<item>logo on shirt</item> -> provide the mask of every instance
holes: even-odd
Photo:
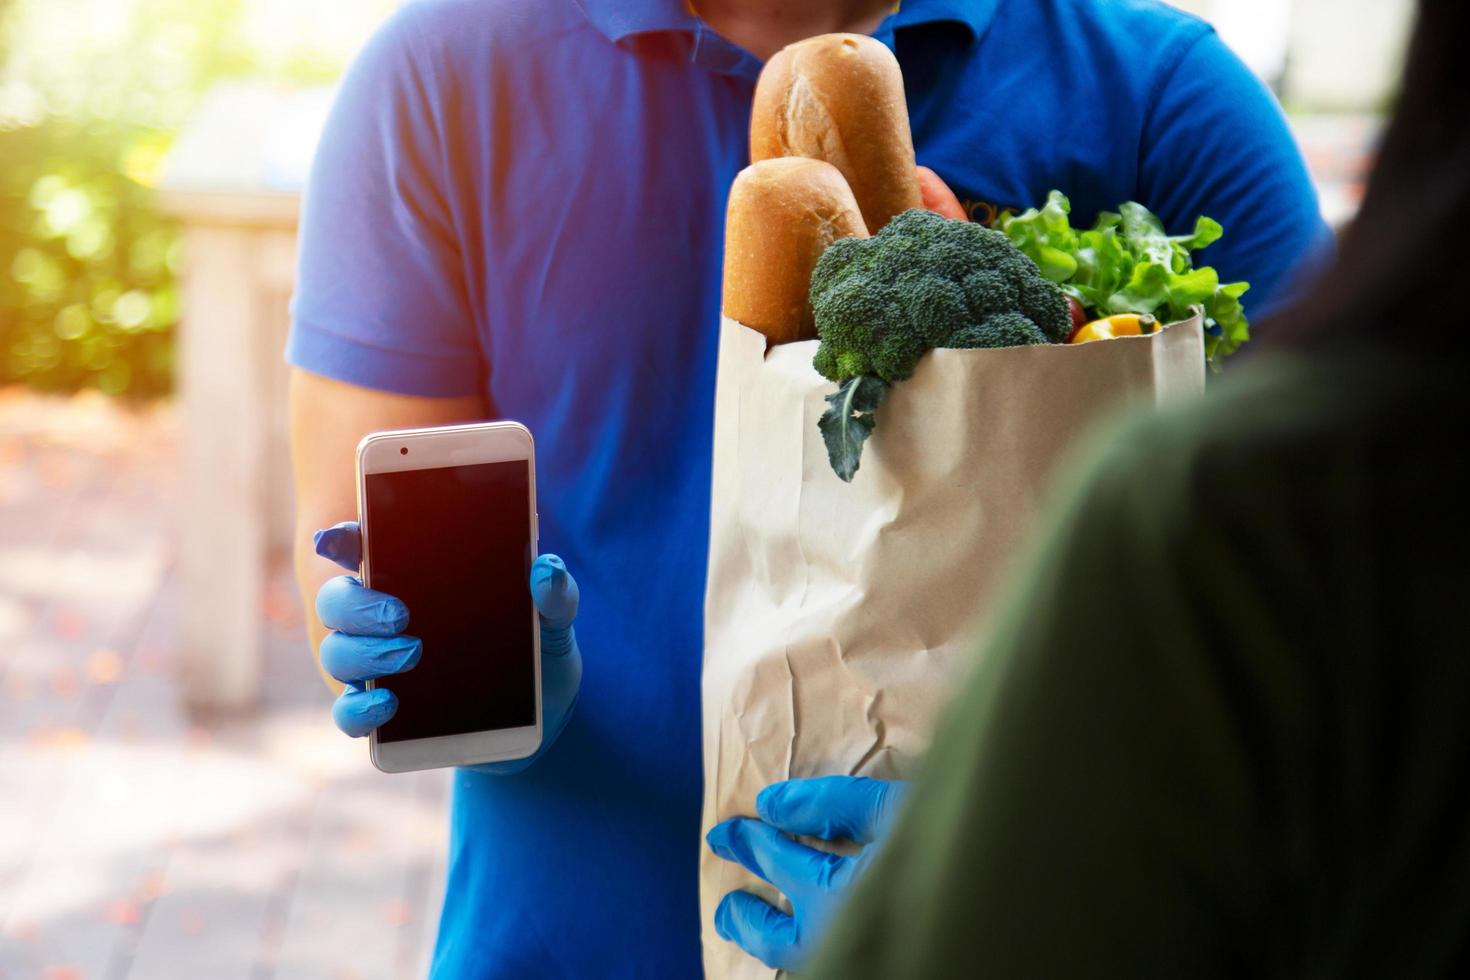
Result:
[[[1001,216],[1015,214],[1022,210],[1012,206],[999,206],[988,201],[966,197],[961,197],[960,203],[970,221],[978,223],[991,228]]]

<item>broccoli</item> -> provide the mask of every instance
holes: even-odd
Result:
[[[842,239],[827,247],[813,271],[810,295],[820,342],[812,364],[821,375],[840,383],[819,423],[832,467],[841,479],[850,481],[858,468],[863,444],[874,428],[876,410],[891,383],[910,377],[923,353],[934,348],[989,348],[1064,342],[1073,327],[1068,303],[1060,288],[1044,277],[1037,265],[997,230],[915,209],[896,216],[875,237]]]
[[[821,343],[813,363],[821,375],[838,382],[872,374],[890,383],[909,377],[924,352],[937,347],[991,347],[1064,341],[1072,326],[1064,294],[1003,234],[973,223],[945,219],[931,212],[914,209],[897,216],[873,238],[838,240],[824,252],[813,273],[810,296]]]
[[[1008,312],[994,315],[978,326],[967,325],[954,332],[944,346],[952,348],[990,348],[1022,346],[1047,343],[1048,339],[1033,321],[1020,313]]]

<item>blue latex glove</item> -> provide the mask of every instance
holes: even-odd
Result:
[[[737,862],[774,886],[789,899],[794,913],[788,915],[748,892],[736,891],[724,895],[713,918],[717,933],[773,968],[797,971],[820,942],[847,893],[876,857],[877,843],[885,836],[898,812],[908,784],[860,777],[831,776],[773,783],[757,795],[756,808],[761,820],[739,817],[722,822],[710,830],[705,839],[718,857]],[[788,834],[838,841],[853,841],[866,846],[855,856],[843,856],[820,851],[793,840]]]
[[[316,610],[323,625],[332,630],[322,641],[320,655],[323,668],[347,687],[333,705],[333,721],[351,737],[363,737],[392,717],[398,705],[394,693],[381,684],[368,691],[363,682],[386,677],[411,669],[419,660],[423,649],[420,640],[403,632],[409,624],[409,611],[398,598],[364,587],[357,577],[339,576],[324,583],[316,597]],[[573,626],[580,598],[577,584],[559,557],[544,553],[532,563],[529,588],[540,619],[542,665],[543,739],[539,752],[527,759],[485,764],[469,768],[495,774],[512,774],[523,770],[551,747],[571,715],[580,686],[583,665]],[[361,541],[357,522],[344,522],[314,534],[315,552],[354,572],[359,567]]]

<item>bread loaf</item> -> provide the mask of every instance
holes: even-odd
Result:
[[[895,55],[877,39],[857,34],[830,34],[810,38],[787,46],[771,58],[760,75],[755,94],[751,127],[751,161],[783,157],[809,157],[833,164],[847,178],[870,233],[875,234],[898,212],[922,206],[901,74]]]
[[[723,307],[724,315],[763,333],[775,344],[816,337],[808,295],[812,270],[826,247],[838,238],[866,235],[862,216],[850,187],[835,167],[819,160],[792,157],[765,160],[748,166],[735,177],[727,204]]]

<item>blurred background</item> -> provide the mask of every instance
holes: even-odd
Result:
[[[365,745],[338,736],[328,720],[329,696],[308,660],[288,562],[290,515],[281,352],[292,285],[298,196],[336,77],[394,0],[0,0],[0,978],[396,977],[424,975],[442,885],[447,775],[382,776],[368,765]],[[1285,103],[1333,224],[1354,214],[1384,109],[1389,105],[1412,5],[1408,0],[1196,0],[1178,5],[1207,18]]]

